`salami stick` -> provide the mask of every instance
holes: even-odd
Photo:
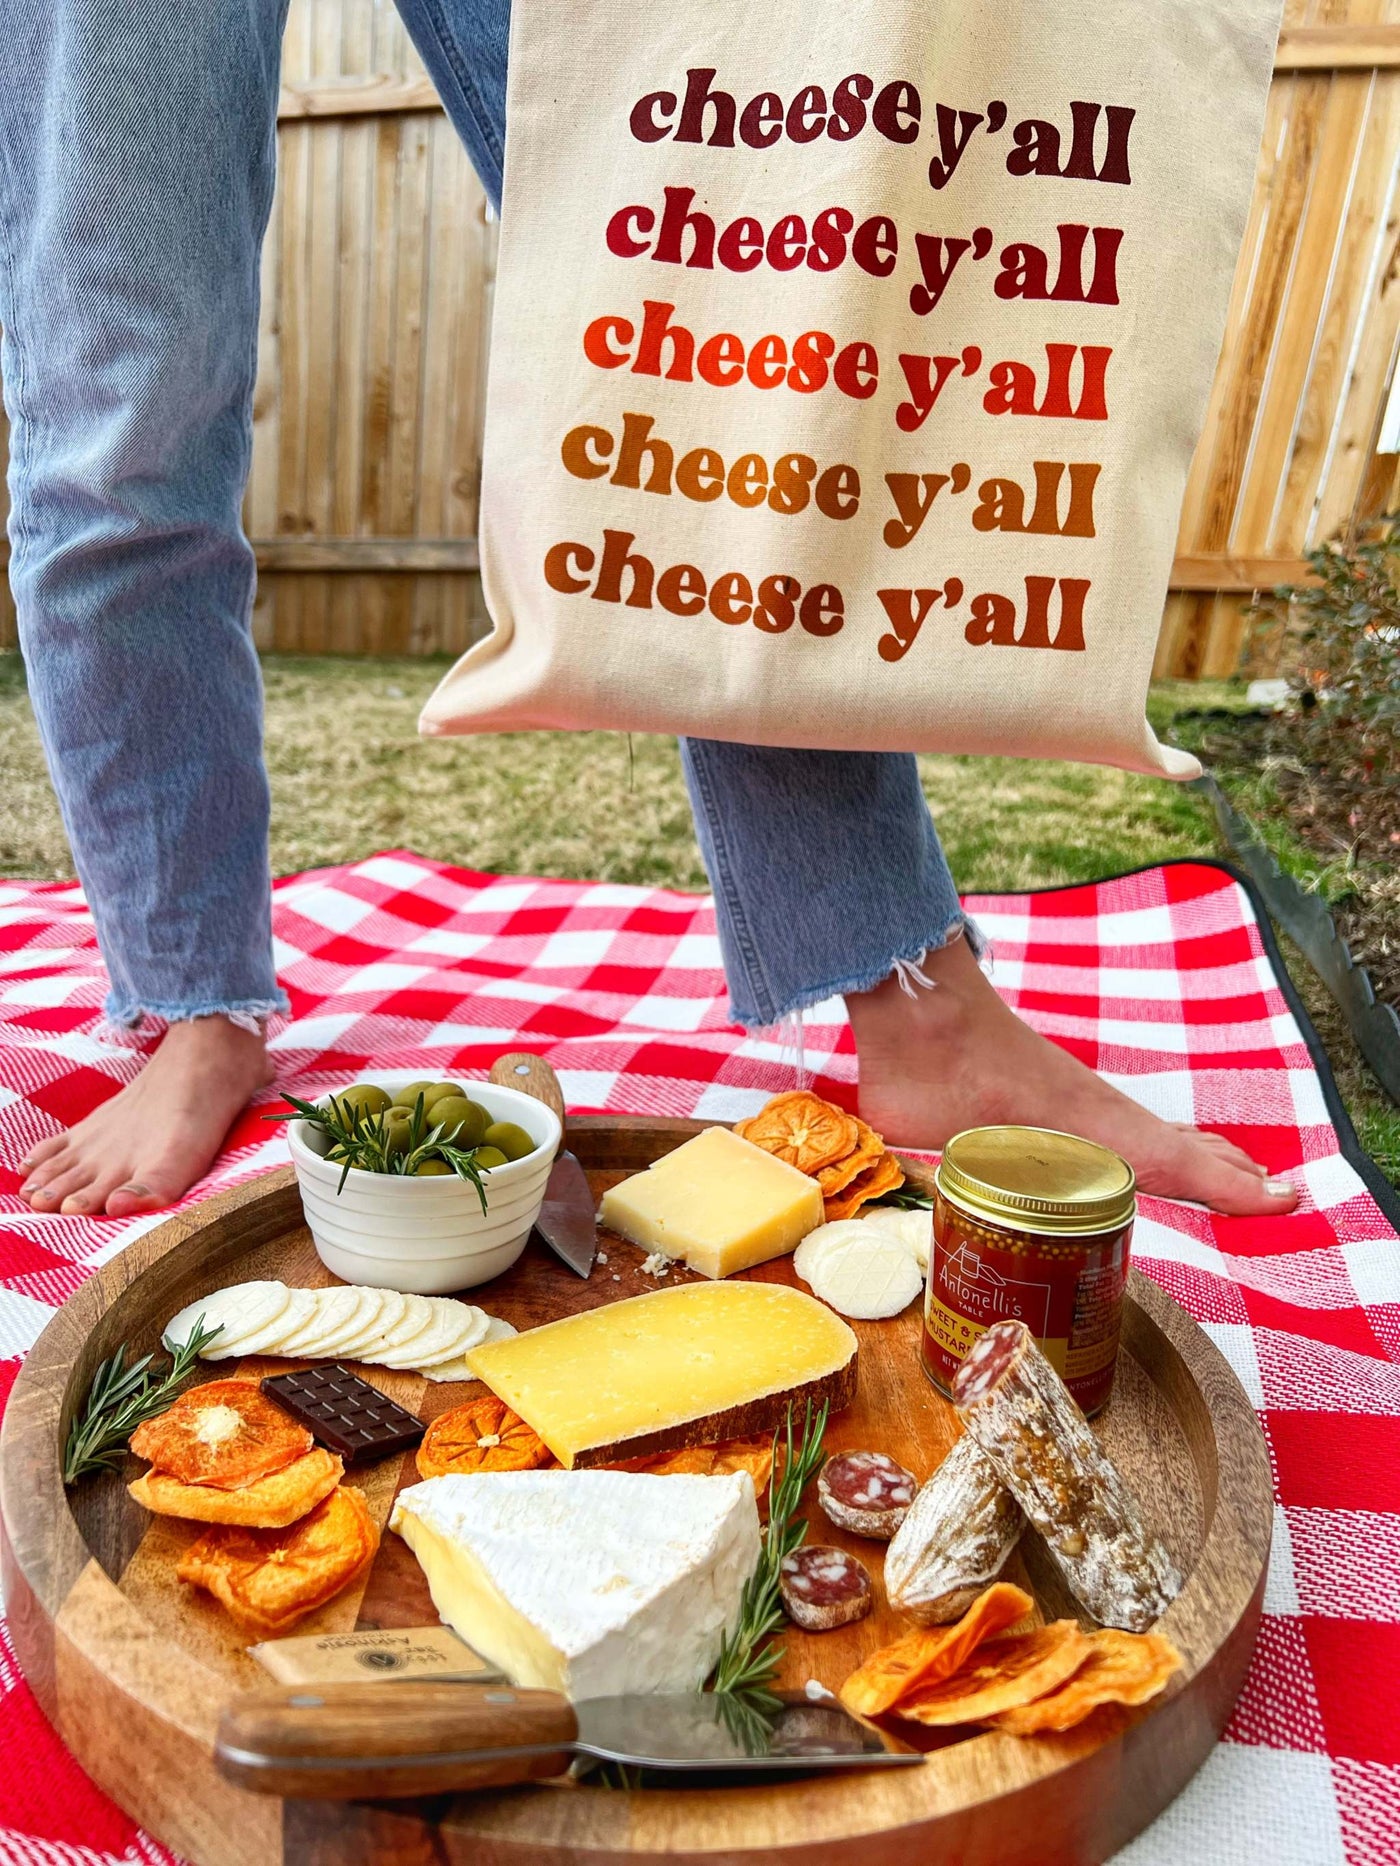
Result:
[[[886,1553],[885,1582],[890,1604],[924,1624],[956,1621],[999,1572],[1019,1538],[1024,1521],[1020,1510],[994,1468],[971,1437],[963,1435],[917,1495]]]
[[[1065,1386],[1022,1322],[1001,1322],[988,1329],[966,1357],[954,1381],[953,1396],[967,1430],[997,1470],[1032,1525],[1040,1532],[1076,1597],[1099,1623],[1138,1632],[1148,1629],[1180,1590],[1182,1581],[1164,1547],[1145,1526],[1138,1502],[1104,1451]]]

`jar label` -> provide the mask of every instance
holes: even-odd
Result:
[[[936,1200],[922,1352],[927,1372],[947,1391],[959,1364],[985,1329],[1003,1320],[1023,1321],[1084,1411],[1093,1412],[1109,1397],[1116,1360],[1131,1227],[1090,1237],[1050,1237],[1001,1229],[974,1219],[940,1197]]]

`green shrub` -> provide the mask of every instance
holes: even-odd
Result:
[[[1319,581],[1312,585],[1281,587],[1254,609],[1280,674],[1288,680],[1295,703],[1291,734],[1306,757],[1337,776],[1400,788],[1400,524],[1400,513],[1386,515],[1354,544],[1329,543],[1306,555]]]

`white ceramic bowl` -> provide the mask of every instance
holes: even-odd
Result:
[[[504,1272],[519,1258],[541,1208],[550,1169],[562,1135],[559,1120],[545,1104],[516,1090],[462,1078],[462,1087],[496,1119],[516,1122],[537,1142],[535,1152],[485,1173],[487,1211],[483,1214],[475,1188],[454,1176],[400,1177],[350,1169],[338,1193],[344,1166],[325,1160],[307,1144],[302,1120],[286,1124],[307,1223],[320,1259],[332,1273],[348,1282],[420,1294],[440,1294],[475,1287]],[[373,1081],[393,1093],[411,1081],[424,1079],[424,1072],[366,1070],[359,1080]]]

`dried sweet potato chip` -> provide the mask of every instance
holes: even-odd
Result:
[[[824,1222],[829,1223],[854,1217],[864,1204],[898,1188],[904,1181],[904,1174],[893,1154],[885,1151],[874,1164],[866,1169],[846,1188],[836,1195],[826,1197],[824,1203]]]
[[[452,1473],[539,1469],[551,1456],[542,1439],[511,1409],[493,1395],[485,1395],[440,1415],[429,1426],[415,1456],[418,1472],[425,1479]]]
[[[936,1684],[958,1672],[981,1642],[1013,1625],[1033,1609],[1032,1596],[1010,1583],[998,1582],[988,1586],[956,1624],[920,1628],[871,1655],[842,1685],[839,1696],[846,1707],[861,1716],[876,1716],[893,1709],[918,1689]]]
[[[210,1591],[247,1633],[268,1636],[279,1634],[303,1616],[333,1598],[363,1571],[377,1551],[379,1535],[361,1491],[341,1485],[304,1518],[286,1529],[262,1530],[222,1526],[206,1532],[184,1553],[177,1570],[179,1579]]]
[[[815,1175],[825,1197],[829,1197],[849,1186],[856,1178],[879,1160],[885,1152],[884,1139],[857,1116],[858,1140],[852,1152],[843,1158],[819,1169]]]
[[[166,1473],[152,1469],[128,1486],[129,1494],[152,1513],[205,1522],[263,1528],[281,1528],[298,1521],[335,1489],[344,1471],[343,1459],[318,1446],[281,1469],[233,1491],[203,1484],[189,1485]]]
[[[1068,1730],[1084,1720],[1095,1708],[1107,1703],[1138,1705],[1156,1696],[1183,1662],[1180,1654],[1168,1639],[1155,1633],[1137,1634],[1106,1628],[1087,1634],[1091,1650],[1086,1662],[1058,1688],[1028,1704],[991,1715],[986,1720],[991,1727],[1019,1736]]]
[[[1055,1690],[1085,1663],[1092,1649],[1089,1640],[1074,1620],[1059,1620],[1027,1633],[985,1640],[957,1672],[934,1683],[922,1685],[898,1704],[895,1713],[902,1718],[933,1726],[980,1722],[995,1714],[1026,1705]]]
[[[131,1450],[182,1483],[235,1491],[288,1466],[313,1448],[313,1436],[249,1380],[217,1380],[185,1392],[164,1412],[140,1425],[131,1437]]]
[[[855,1118],[809,1091],[794,1091],[774,1096],[756,1115],[735,1126],[734,1133],[809,1174],[844,1158],[858,1146],[859,1128]]]

